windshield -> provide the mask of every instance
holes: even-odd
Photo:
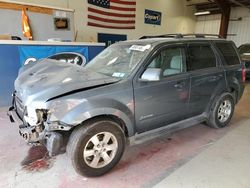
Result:
[[[115,44],[107,48],[98,55],[91,61],[87,64],[85,68],[90,70],[96,72],[107,75],[108,76],[120,78],[124,78],[130,74],[133,71],[140,61],[148,52],[151,47],[151,45],[140,45],[122,44],[118,43],[120,44]]]

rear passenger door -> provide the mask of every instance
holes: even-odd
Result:
[[[209,42],[200,42],[198,43],[189,43],[187,47],[187,70],[190,74],[191,78],[191,86],[190,93],[189,110],[190,116],[201,115],[206,109],[206,108],[214,96],[214,93],[221,87],[225,87],[226,83],[225,82],[223,69],[221,67],[217,57],[218,57],[213,48]]]

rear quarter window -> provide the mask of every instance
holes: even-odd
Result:
[[[229,42],[216,42],[215,45],[217,47],[224,58],[226,64],[229,65],[233,65],[240,64],[240,62],[236,51],[234,47],[233,43]]]

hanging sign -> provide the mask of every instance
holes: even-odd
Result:
[[[161,25],[161,23],[162,13],[160,12],[146,9],[145,8],[144,21],[146,24]]]

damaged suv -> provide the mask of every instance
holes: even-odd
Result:
[[[243,95],[245,72],[240,60],[236,48],[233,42],[218,38],[199,35],[186,36],[178,34],[152,37],[144,37],[140,40],[120,42],[108,47],[90,62],[86,67],[82,67],[53,60],[46,60],[42,63],[40,62],[21,73],[15,81],[15,90],[13,96],[13,104],[8,113],[12,122],[19,122],[20,135],[30,144],[45,144],[51,156],[66,150],[76,171],[81,175],[92,176],[99,176],[111,170],[119,161],[124,151],[126,143],[137,143],[162,134],[203,122],[214,128],[221,128],[228,125],[233,114],[235,105]]]

